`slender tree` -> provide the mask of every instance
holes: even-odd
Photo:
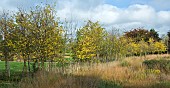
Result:
[[[13,24],[13,20],[11,16],[8,14],[10,13],[8,13],[4,11],[4,12],[1,19],[0,20],[0,30],[2,38],[1,42],[0,40],[1,45],[0,48],[2,49],[0,49],[5,59],[5,66],[6,76],[9,77],[10,77],[10,65],[9,60],[11,60],[14,54],[14,50],[15,46],[14,43],[15,41],[13,33],[14,31],[15,25]]]

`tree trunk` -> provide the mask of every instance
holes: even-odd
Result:
[[[43,56],[41,63],[41,67],[42,69],[40,70],[45,70],[44,61],[45,58]]]
[[[28,55],[28,72],[29,70],[28,75],[30,76],[31,71],[30,64],[30,55]]]
[[[5,65],[6,73],[6,77],[10,77],[10,64],[8,60],[7,56],[5,56]]]
[[[24,63],[22,75],[24,77],[25,76],[27,72],[27,68],[26,61],[25,57],[23,55]]]
[[[52,71],[52,65],[53,63],[51,59],[49,62],[49,71]]]

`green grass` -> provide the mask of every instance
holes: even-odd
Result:
[[[23,62],[16,62],[12,61],[11,63],[10,61],[10,71],[13,72],[22,72],[24,64]],[[68,66],[66,65],[74,60],[71,58],[65,58],[65,62],[63,63],[57,63],[57,67],[58,65],[59,67],[63,65],[66,66]],[[0,61],[0,74],[5,71],[5,61]],[[48,62],[45,62],[45,66],[47,66]],[[30,64],[31,66],[32,67],[32,63]],[[32,69],[33,68],[31,68],[31,69]]]
[[[0,63],[0,83],[7,81],[19,81],[21,79],[22,71],[24,63],[22,62],[9,62],[10,64],[10,75],[11,73],[10,78],[9,80],[8,78],[4,76],[5,70],[5,63],[6,62],[2,61]]]
[[[22,62],[17,62],[12,61],[8,62],[10,63],[10,69],[11,75],[18,73],[21,73],[23,69],[24,63]],[[56,63],[57,66],[60,67],[66,66],[71,62],[74,60],[71,58],[65,58],[64,61],[66,62],[62,63]],[[2,76],[5,71],[5,61],[0,61],[0,76]],[[31,72],[33,70],[32,66],[33,62],[30,63],[31,67]],[[49,62],[45,62],[45,67],[47,67],[48,63]],[[28,64],[27,63],[27,65],[28,65]]]
[[[14,71],[21,72],[24,64],[23,62],[10,62],[10,71]],[[2,61],[0,63],[0,71],[4,71],[5,69],[5,63],[6,62]]]

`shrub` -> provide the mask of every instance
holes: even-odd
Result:
[[[100,81],[98,88],[123,88],[121,85],[115,82],[111,81]]]
[[[145,65],[147,69],[151,69],[160,70],[161,72],[170,73],[170,60],[145,60],[143,63],[143,65]]]
[[[164,81],[166,82],[161,82],[153,85],[152,88],[169,88],[170,86],[170,82],[166,81],[168,82]]]

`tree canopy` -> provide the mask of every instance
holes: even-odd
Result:
[[[134,29],[130,31],[126,32],[125,32],[124,36],[127,37],[131,38],[136,42],[138,42],[142,40],[142,39],[146,42],[150,39],[148,38],[153,38],[155,42],[156,41],[160,41],[161,39],[160,40],[159,35],[154,29],[150,29],[150,31],[147,30],[142,28],[136,28],[138,29]]]

